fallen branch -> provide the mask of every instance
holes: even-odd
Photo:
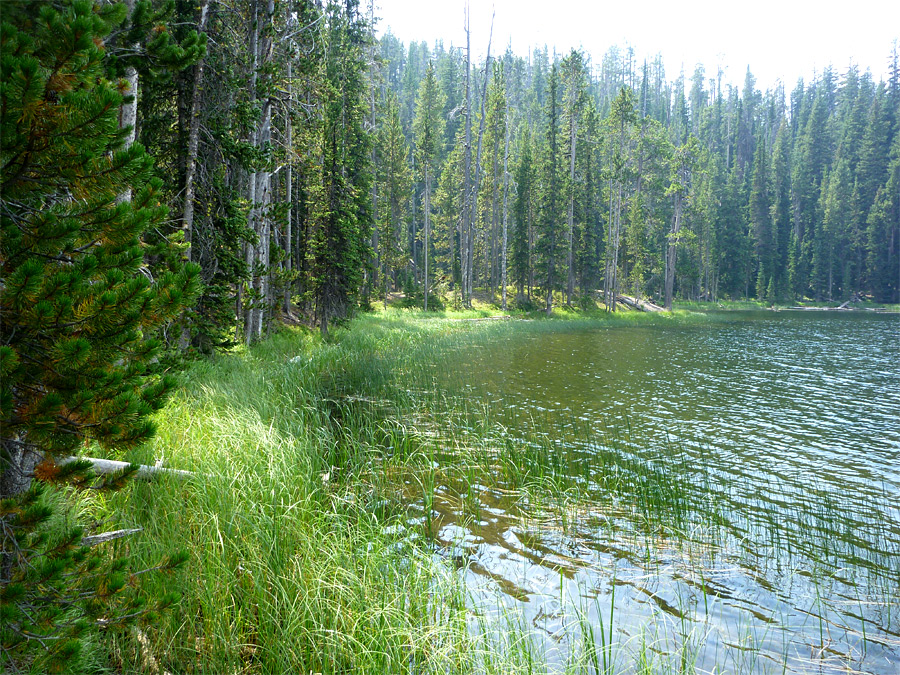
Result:
[[[98,474],[108,474],[123,470],[132,465],[131,463],[127,462],[86,457],[68,457],[59,461],[59,465],[63,465],[74,461],[85,460],[91,462],[93,466],[93,470]],[[137,478],[148,480],[159,474],[167,474],[182,478],[193,478],[196,474],[190,471],[153,466],[143,465],[138,465],[139,467],[135,474]]]
[[[123,529],[85,537],[80,542],[82,546],[91,547],[117,539],[141,532],[144,528],[135,528],[133,529]]]

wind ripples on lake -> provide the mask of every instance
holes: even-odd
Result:
[[[514,332],[465,355],[445,384],[468,399],[483,401],[514,442],[529,443],[518,431],[546,419],[561,428],[580,426],[620,435],[625,460],[675,468],[696,489],[698,502],[709,499],[709,512],[683,524],[690,529],[678,545],[642,542],[624,502],[619,512],[605,504],[581,510],[565,526],[538,525],[537,510],[483,487],[473,497],[484,509],[481,521],[471,523],[437,490],[437,540],[458,550],[472,592],[505,608],[516,607],[563,655],[567,621],[601,622],[615,609],[617,630],[627,642],[646,629],[648,619],[666,617],[652,649],[662,655],[696,640],[706,646],[694,656],[699,667],[749,672],[787,671],[846,672],[847,668],[886,675],[900,672],[900,342],[898,317],[855,313],[741,313],[707,323]],[[574,452],[590,455],[600,448],[566,436]],[[696,545],[711,557],[702,566],[695,565]],[[720,532],[707,534],[713,514]]]

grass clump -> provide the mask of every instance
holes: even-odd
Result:
[[[144,528],[144,535],[130,545],[132,557],[150,560],[161,550],[184,547],[192,553],[186,569],[170,583],[184,594],[180,610],[169,615],[148,634],[159,667],[177,672],[240,673],[325,672],[386,672],[443,670],[457,660],[466,635],[457,591],[438,580],[438,571],[427,556],[388,534],[374,507],[380,500],[371,479],[375,434],[335,422],[346,391],[377,391],[385,385],[371,364],[384,359],[377,330],[343,344],[322,344],[309,333],[292,329],[253,349],[194,366],[180,393],[159,416],[160,433],[142,461],[164,456],[168,463],[198,472],[196,481],[162,480],[135,488],[104,505]],[[118,648],[126,673],[141,669],[138,651],[123,642]]]

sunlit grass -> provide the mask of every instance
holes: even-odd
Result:
[[[541,672],[558,666],[569,672],[693,672],[704,637],[702,626],[682,627],[680,640],[650,623],[638,638],[622,641],[615,631],[615,595],[602,627],[580,618],[573,627],[576,637],[570,656],[548,663],[518,616],[507,611],[492,619],[473,608],[451,560],[433,554],[441,526],[457,519],[479,523],[487,490],[501,497],[503,510],[537,538],[553,528],[576,537],[582,527],[604,527],[652,574],[659,550],[674,549],[688,562],[708,603],[704,573],[728,547],[761,571],[787,564],[791,573],[811,575],[825,603],[832,583],[852,565],[876,596],[857,600],[896,607],[900,557],[891,523],[873,523],[874,550],[843,530],[843,497],[822,492],[817,499],[773,514],[757,503],[741,513],[728,508],[731,485],[664,439],[636,438],[627,427],[596,428],[549,416],[506,429],[492,408],[453,389],[452,358],[479,344],[521,333],[719,320],[694,314],[582,314],[563,321],[481,320],[493,312],[488,308],[429,313],[391,308],[357,318],[349,329],[337,329],[327,344],[311,331],[290,328],[257,346],[194,365],[171,403],[159,414],[159,437],[132,460],[193,470],[198,477],[188,482],[168,478],[140,485],[93,508],[145,529],[126,544],[137,561],[154,561],[162,552],[185,547],[192,554],[187,568],[170,583],[183,593],[181,607],[148,632],[156,659],[171,672],[234,673],[322,672],[497,673]],[[140,670],[138,650],[123,640],[117,649],[124,673]]]

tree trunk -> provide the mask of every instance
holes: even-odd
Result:
[[[23,493],[30,488],[34,468],[42,459],[42,455],[20,437],[3,439],[0,451],[2,455],[2,473],[0,473],[0,499],[5,499]]]
[[[182,215],[182,226],[186,248],[185,255],[187,260],[191,262],[192,254],[191,248],[193,232],[194,204],[195,189],[194,184],[198,152],[199,138],[201,94],[204,62],[202,58],[194,67],[193,85],[189,126],[188,147],[185,170],[185,194]],[[208,0],[201,0],[199,8],[198,32],[202,33],[205,28],[208,12]]]
[[[250,225],[257,235],[258,245],[253,247],[247,261],[260,273],[253,278],[254,299],[245,328],[247,344],[262,337],[269,297],[269,272],[268,268],[271,228],[266,211],[270,198],[271,171],[267,165],[251,174],[251,208],[249,216]],[[254,70],[251,81],[255,92],[257,92],[258,71],[262,69],[267,79],[272,77],[264,72],[271,59],[273,46],[274,0],[268,0],[266,8],[266,33],[261,41],[259,37],[258,21],[254,21],[251,37],[251,47],[254,51]],[[272,101],[268,95],[263,99],[259,122],[254,137],[254,145],[258,148],[266,148],[271,138]],[[258,16],[258,5],[254,4],[254,14]]]
[[[478,133],[473,194],[471,202],[471,220],[473,231],[470,236],[469,257],[468,261],[469,269],[468,277],[470,285],[468,295],[470,299],[473,291],[474,263],[474,248],[472,239],[474,239],[474,226],[477,216],[478,195],[480,188],[482,147],[485,128],[485,110],[491,60],[490,51],[492,38],[493,20],[492,18],[491,29],[485,63],[485,74],[481,98],[481,114]]]
[[[507,311],[507,255],[508,233],[508,209],[509,175],[508,165],[509,155],[509,101],[507,96],[504,122],[505,126],[504,172],[503,212],[502,231],[502,266],[501,275],[502,279],[501,283],[502,287],[502,310]]]
[[[468,306],[470,302],[469,291],[468,263],[472,226],[470,221],[471,215],[471,93],[471,66],[469,8],[467,3],[466,10],[466,36],[467,40],[466,55],[466,81],[465,85],[466,107],[465,149],[464,184],[464,216],[460,220],[460,263],[461,285],[461,301],[464,306]]]
[[[490,51],[492,40],[493,16],[491,26],[485,64],[485,73],[481,101],[481,115],[477,143],[474,181],[471,192],[469,219],[469,229],[467,245],[467,273],[468,289],[466,294],[467,302],[470,305],[473,288],[474,264],[474,230],[477,213],[477,206],[481,169],[481,153],[485,122],[485,109],[487,89],[491,62]],[[469,85],[468,64],[467,67],[467,147],[470,148],[471,136],[471,94]],[[468,28],[467,24],[467,46],[469,45]],[[467,55],[467,65],[470,59]]]
[[[574,259],[574,207],[575,189],[574,185],[575,177],[576,139],[576,125],[574,117],[574,102],[570,113],[570,143],[569,200],[567,218],[567,304],[571,305],[573,300],[575,280]]]
[[[288,106],[285,118],[285,125],[287,152],[286,174],[285,178],[286,184],[285,194],[287,205],[284,243],[285,241],[285,267],[286,275],[283,302],[283,310],[286,316],[291,316],[291,300],[293,260],[292,242],[293,236],[293,173],[292,169],[293,161],[292,115],[293,107],[292,66],[293,53],[288,57],[287,66]]]
[[[498,283],[497,278],[497,234],[499,215],[498,211],[499,193],[499,160],[498,156],[499,146],[497,142],[494,149],[492,160],[491,216],[491,235],[489,251],[489,255],[490,263],[487,269],[490,275],[491,303],[495,300]]]
[[[119,116],[118,123],[119,129],[129,129],[124,141],[123,149],[130,148],[136,139],[139,86],[139,78],[136,68],[128,65],[125,72],[125,79],[128,85],[128,95],[131,100],[122,104],[119,110]],[[127,10],[128,22],[132,22],[136,0],[123,0]],[[117,203],[130,202],[132,198],[132,190],[129,188],[117,196]],[[128,46],[136,52],[141,45],[135,44]]]
[[[424,166],[425,182],[425,222],[424,245],[424,310],[428,311],[429,279],[428,275],[429,273],[429,246],[430,224],[430,175],[428,169],[428,162],[426,161]]]
[[[677,239],[681,224],[682,198],[681,192],[676,192],[675,197],[675,209],[672,229],[670,235],[667,249],[666,262],[665,285],[665,308],[668,312],[672,310],[675,271],[677,247]]]
[[[617,180],[616,189],[614,221],[615,223],[614,230],[614,241],[612,263],[612,287],[611,310],[615,313],[618,293],[618,259],[620,246],[621,232],[622,182]]]

